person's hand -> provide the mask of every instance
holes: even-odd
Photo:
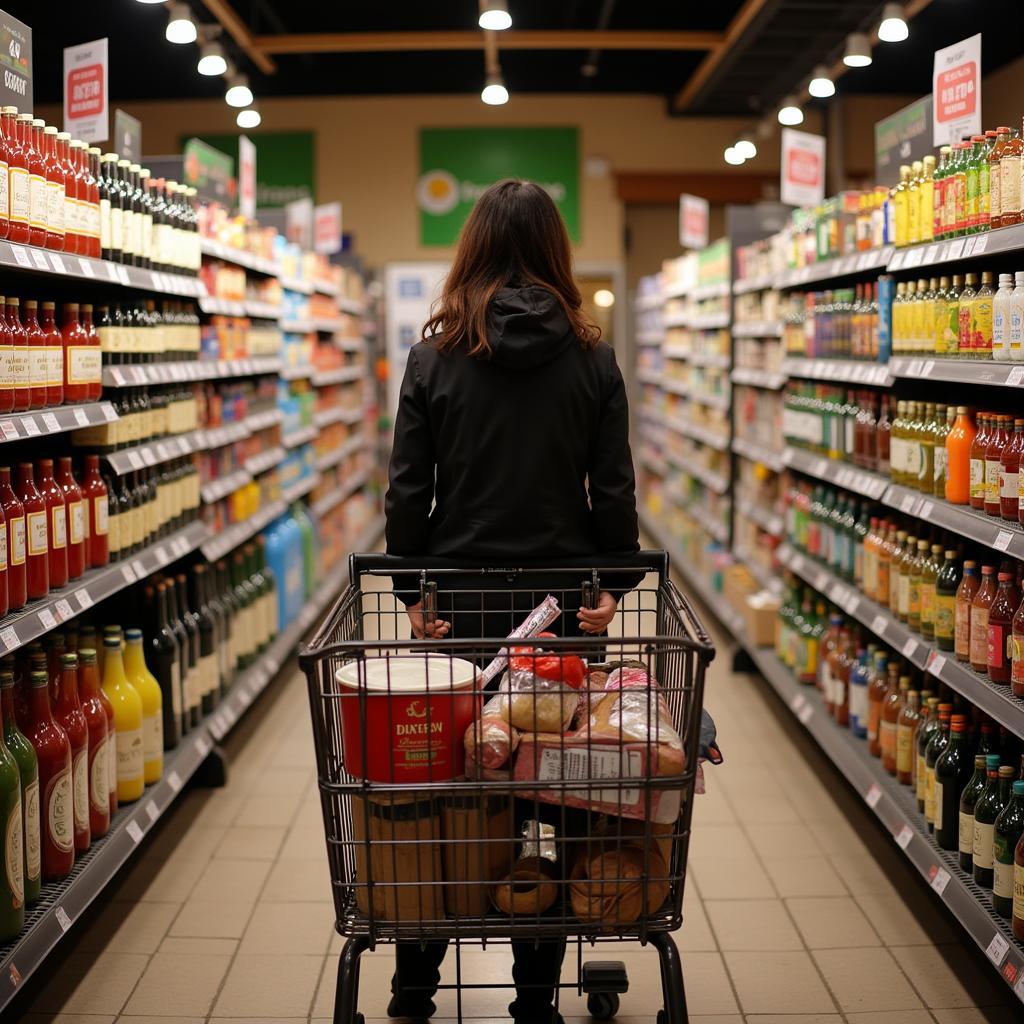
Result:
[[[429,638],[436,639],[441,639],[448,635],[450,628],[450,623],[436,618],[428,627],[424,620],[422,601],[405,607],[409,618],[414,636],[419,639]]]
[[[596,607],[592,609],[582,608],[578,611],[577,616],[581,629],[586,633],[597,634],[604,632],[612,620],[617,610],[617,601],[608,591],[602,591],[599,596]]]

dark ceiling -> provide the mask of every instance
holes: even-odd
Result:
[[[166,9],[132,0],[95,0],[91,5],[52,0],[1,0],[4,9],[35,27],[36,102],[60,102],[62,47],[106,35],[111,39],[111,97],[116,100],[222,96],[223,81],[197,75],[195,45],[176,46],[165,41]],[[815,64],[838,57],[847,32],[871,25],[881,8],[880,0],[768,0],[689,104],[689,114],[748,115],[770,109],[808,75]],[[263,75],[226,34],[222,40],[241,70],[249,74],[256,97],[304,95],[441,94],[479,93],[484,75],[483,50],[387,52],[274,56],[278,72]],[[875,46],[873,67],[848,73],[839,81],[839,91],[920,94],[930,91],[933,50],[982,30],[983,62],[987,72],[1024,53],[1024,3],[1020,0],[934,0],[912,22],[909,42]],[[599,53],[596,75],[585,76],[586,50],[500,50],[501,67],[511,94],[535,92],[636,93],[664,96],[670,104],[706,56],[704,51],[608,50]],[[474,31],[478,0],[390,0],[373,3],[328,3],[323,0],[230,0],[252,34]],[[598,29],[723,32],[745,3],[738,0],[508,0],[516,29],[571,31]],[[214,22],[201,0],[190,0],[199,20]],[[60,32],[45,31],[50,18]]]

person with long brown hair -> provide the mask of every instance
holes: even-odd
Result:
[[[400,393],[385,505],[387,553],[405,556],[440,556],[478,565],[559,564],[559,558],[635,553],[639,548],[633,464],[628,441],[628,405],[623,381],[612,350],[583,309],[581,294],[573,278],[569,237],[556,205],[543,189],[531,182],[504,179],[485,190],[468,217],[440,300],[409,355]],[[438,594],[439,618],[426,623],[419,596],[396,579],[396,594],[404,601],[415,637],[505,637],[520,610],[488,584],[485,607],[481,609],[478,580],[474,595]],[[562,1020],[553,1004],[565,947],[564,940],[514,940],[516,999],[508,1009],[520,1024],[548,1024]],[[389,1015],[419,1021],[430,1018],[446,943],[398,944]],[[563,635],[603,634],[615,614],[621,590],[602,590],[594,608],[584,608],[577,581],[576,599],[553,629]],[[517,819],[545,818],[545,805],[517,800]],[[551,823],[563,832],[572,827],[565,808],[547,807]],[[626,577],[605,582],[627,589],[639,581]]]

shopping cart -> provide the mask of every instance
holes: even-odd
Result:
[[[529,940],[553,945],[574,940],[577,980],[556,985],[585,994],[592,1017],[612,1018],[629,983],[622,962],[583,960],[583,946],[619,939],[652,944],[659,954],[664,1002],[657,1024],[687,1021],[681,960],[669,933],[681,926],[705,671],[715,649],[688,601],[671,582],[665,552],[644,552],[624,558],[515,568],[477,568],[433,558],[421,562],[378,555],[351,555],[350,583],[299,660],[307,679],[337,930],[347,939],[338,965],[335,1024],[363,1024],[357,1005],[360,954],[380,943],[454,943],[454,978],[438,988],[453,991],[459,1021],[468,990],[503,986],[473,984],[462,964],[462,948]],[[557,600],[566,620],[616,584],[624,592],[607,636],[508,641],[514,629],[549,595]],[[420,594],[428,624],[435,616],[453,623],[451,639],[408,640],[409,622],[387,579],[399,590]],[[494,707],[520,728],[508,727],[508,744],[519,743],[505,764],[493,767],[502,747],[485,745],[481,723],[495,724]],[[576,728],[546,733],[551,718],[569,712]],[[485,669],[501,651],[513,662],[488,680]],[[581,688],[568,669],[585,658],[590,672]],[[535,692],[510,689],[532,679]]]

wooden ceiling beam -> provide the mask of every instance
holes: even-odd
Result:
[[[755,203],[778,193],[779,173],[746,172],[730,168],[730,174],[691,172],[619,172],[615,174],[616,196],[622,203],[633,205],[677,205],[681,192],[697,195],[707,199],[712,205],[723,205],[729,203]]]
[[[319,33],[251,36],[254,47],[263,54],[292,54],[377,52],[480,50],[480,31],[397,32]],[[500,33],[500,47],[504,50],[586,50],[597,48],[605,50],[670,51],[707,51],[723,45],[724,33],[705,31],[559,30],[555,31],[509,30]],[[228,6],[221,0],[215,0],[215,6]]]
[[[204,0],[204,5],[223,28],[262,72],[269,74],[276,72],[277,67],[273,59],[256,44],[253,36],[244,22],[227,0]]]

